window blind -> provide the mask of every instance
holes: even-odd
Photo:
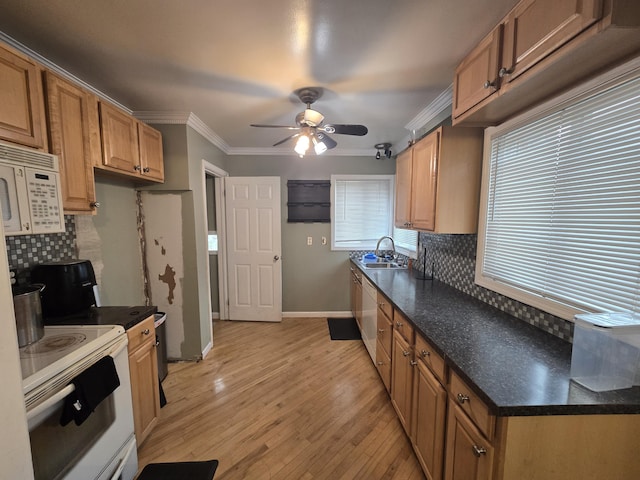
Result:
[[[393,176],[379,176],[379,178],[341,179],[337,178],[332,179],[334,191],[333,214],[332,222],[333,244],[334,248],[353,249],[367,249],[374,245],[380,237],[391,234],[393,203]]]
[[[582,311],[638,311],[640,282],[640,78],[636,78],[510,131],[501,133],[491,140],[487,207],[481,270],[483,276],[556,304]]]

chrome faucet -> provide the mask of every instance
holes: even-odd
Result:
[[[389,236],[382,236],[378,241],[376,246],[375,253],[376,257],[380,258],[382,257],[380,254],[379,249],[381,242],[385,239],[389,239],[391,242],[391,244],[393,252],[393,258],[395,259],[397,255],[395,248],[395,244],[393,238]]]

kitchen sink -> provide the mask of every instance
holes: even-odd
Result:
[[[407,267],[393,262],[378,262],[376,263],[365,263],[363,264],[365,268],[370,269],[404,269]]]

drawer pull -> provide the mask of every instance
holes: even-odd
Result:
[[[472,448],[473,452],[476,457],[481,457],[482,455],[486,455],[487,451],[485,448],[475,445],[473,445]]]
[[[409,357],[410,353],[409,351],[403,351],[402,354],[403,352],[403,356],[407,357],[408,355]]]
[[[417,362],[412,360],[411,362],[410,360],[410,365],[413,366],[417,365]]]
[[[149,329],[146,329],[142,331],[141,334],[144,335],[149,335],[150,331]]]
[[[423,357],[427,357],[430,356],[430,352],[426,351],[427,350],[423,350],[422,349],[421,354]]]
[[[469,401],[470,400],[469,396],[466,395],[461,393],[458,393],[457,396],[457,400],[460,404],[464,404],[464,403]]]

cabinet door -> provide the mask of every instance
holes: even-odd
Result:
[[[423,468],[427,473],[427,477],[431,480],[442,480],[444,457],[445,421],[447,398],[446,390],[444,388],[426,366],[419,362],[416,367],[415,373],[414,400],[414,410],[412,432],[411,437],[419,460]]]
[[[160,407],[159,396],[159,384],[157,366],[157,353],[154,339],[150,338],[129,356],[129,363],[132,391],[132,397],[135,433],[138,445],[142,444],[157,422]]]
[[[394,331],[394,342],[391,362],[392,366],[391,393],[392,403],[405,430],[409,435],[411,423],[411,408],[413,377],[413,361],[412,348],[397,331]]]
[[[382,347],[378,340],[376,350],[376,367],[380,375],[387,392],[391,392],[391,359],[389,355]]]
[[[36,64],[0,46],[0,139],[32,147],[44,149],[44,139],[42,122],[44,121],[43,111],[41,82]]]
[[[500,74],[504,81],[510,82],[519,75],[570,40],[602,17],[602,0],[523,0],[509,14],[505,23],[504,46],[502,58],[502,69]]]
[[[102,138],[103,165],[130,174],[135,174],[141,170],[139,154],[137,124],[136,120],[132,117],[110,105],[101,102],[99,107]]]
[[[58,155],[59,160],[64,209],[66,213],[93,213],[95,206],[95,187],[93,167],[92,150],[90,142],[90,129],[88,96],[85,91],[47,71],[46,76],[46,94],[48,110],[49,137],[51,153]]]
[[[453,118],[457,117],[497,91],[499,84],[498,73],[501,53],[500,49],[502,38],[502,25],[499,25],[475,47],[464,59],[456,69],[454,76],[453,108]]]
[[[156,130],[143,123],[138,123],[138,132],[140,155],[141,172],[144,177],[159,181],[164,181],[163,151],[162,146],[162,135]]]
[[[410,226],[411,216],[411,182],[412,160],[412,148],[409,148],[397,156],[396,163],[396,187],[395,220],[395,226],[401,228],[406,228]]]
[[[392,322],[387,316],[384,310],[379,306],[377,309],[377,335],[378,345],[382,346],[387,355],[391,356],[392,349],[393,333]]]
[[[445,471],[447,480],[487,480],[491,479],[493,459],[493,448],[472,423],[465,414],[454,402],[450,402],[448,416],[446,448],[446,464]]]
[[[440,132],[434,132],[414,145],[413,152],[412,178],[411,185],[411,225],[414,229],[434,231],[435,225],[438,149]]]

